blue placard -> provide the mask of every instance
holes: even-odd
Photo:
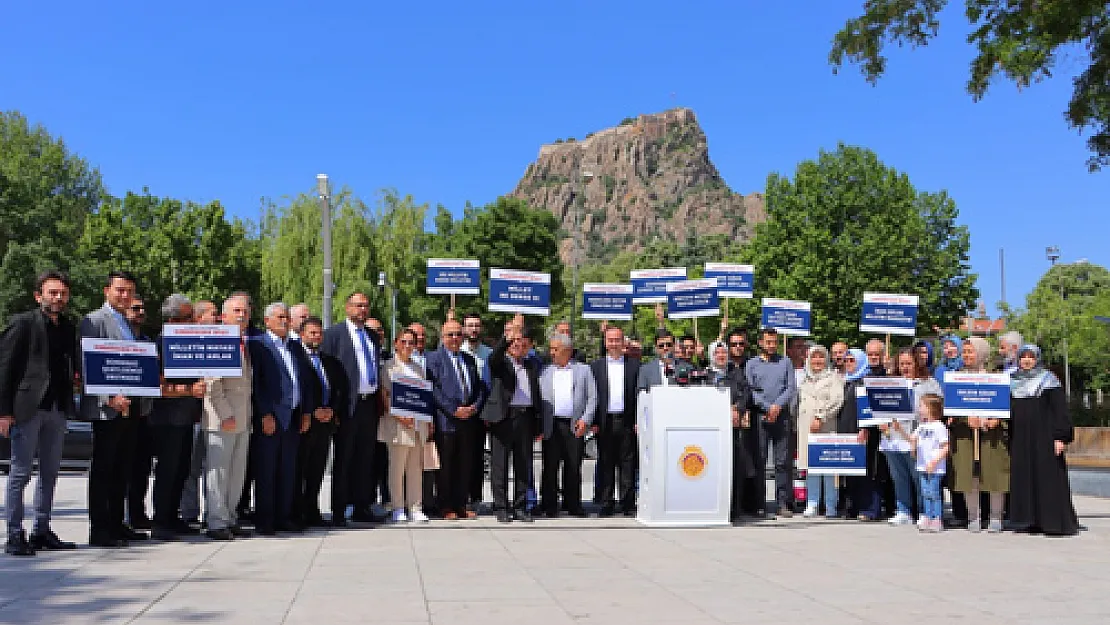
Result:
[[[752,298],[754,293],[754,266],[746,265],[727,263],[705,263],[704,278],[716,278],[718,285],[718,296],[724,298]]]
[[[716,279],[705,279],[671,282],[667,284],[667,316],[672,319],[683,319],[699,317],[716,316],[720,315],[720,307]]]
[[[913,420],[915,416],[913,381],[903,378],[886,378],[870,377],[864,379],[864,387],[872,420],[888,423],[895,418],[900,421]]]
[[[427,274],[426,293],[442,295],[479,295],[481,286],[480,271],[480,262],[476,260],[438,259],[427,259]]]
[[[780,334],[802,336],[809,336],[811,328],[811,316],[810,303],[806,302],[768,298],[763,298],[762,303],[761,327],[776,329]]]
[[[544,273],[490,268],[490,291],[489,310],[497,312],[519,313],[545,316],[549,314],[550,302],[550,274]]]
[[[86,395],[119,395],[157,397],[161,395],[158,349],[154,343],[142,341],[129,341],[89,338],[81,340],[83,372],[82,377]]]
[[[667,302],[667,283],[686,280],[686,267],[679,268],[671,268],[636,270],[630,272],[630,278],[633,288],[633,304],[638,305]]]
[[[240,327],[233,325],[165,324],[162,330],[162,364],[164,377],[171,379],[186,378],[203,378],[238,377],[242,375],[242,353],[240,347]]]
[[[418,378],[406,377],[397,377],[392,380],[390,402],[390,413],[399,416],[412,418],[418,421],[432,421],[434,409],[432,385],[429,381]]]
[[[633,287],[629,285],[615,284],[584,284],[582,316],[585,319],[623,321],[631,321],[633,317],[632,302]]]
[[[864,476],[867,469],[865,444],[859,443],[855,434],[809,434],[807,456],[809,474],[820,475]]]
[[[890,419],[875,418],[871,410],[866,390],[862,385],[856,387],[857,426],[861,428],[866,427],[871,427],[889,423]]]
[[[919,300],[918,296],[874,293],[864,293],[860,326],[860,331],[872,333],[911,336],[916,335],[916,323]]]
[[[1010,375],[1005,373],[997,374],[968,373],[949,371],[944,373],[944,416],[994,418],[1010,418]]]

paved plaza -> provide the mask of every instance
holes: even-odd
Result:
[[[75,552],[0,559],[0,624],[67,623],[324,624],[338,623],[529,624],[776,623],[780,624],[917,623],[1036,624],[1110,623],[1110,500],[1077,496],[1076,503],[1087,530],[1073,540],[949,531],[940,535],[920,535],[915,529],[857,522],[794,519],[760,522],[729,529],[649,530],[628,519],[564,519],[500,525],[491,518],[413,526],[311,531],[303,535],[216,543],[199,537],[177,544],[151,543],[118,552],[82,547]],[[85,479],[72,473],[61,480],[55,530],[65,539],[86,542]]]

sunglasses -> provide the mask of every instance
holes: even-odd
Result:
[[[130,309],[133,312],[143,312],[145,311],[145,307],[143,306],[131,306]]]
[[[656,347],[662,349],[666,348],[670,348],[674,346],[674,342],[661,342],[656,344]]]
[[[746,343],[744,342],[732,342],[728,344],[732,347],[746,347]]]

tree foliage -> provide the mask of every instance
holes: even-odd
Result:
[[[1087,67],[1074,81],[1074,89],[1065,116],[1071,128],[1092,130],[1087,143],[1091,153],[1087,166],[1093,171],[1110,163],[1110,5],[1104,0],[965,0],[965,15],[973,28],[967,42],[976,45],[977,53],[971,64],[967,90],[977,102],[985,95],[992,81],[1000,75],[1023,88],[1052,76],[1061,60],[1077,47],[1081,47],[1087,58]],[[846,62],[858,63],[867,80],[873,83],[888,69],[884,48],[890,44],[918,47],[926,45],[937,35],[940,24],[939,14],[949,0],[866,0],[861,16],[849,20],[835,36],[828,60],[836,69]]]

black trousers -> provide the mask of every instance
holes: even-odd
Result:
[[[630,511],[635,508],[635,475],[637,456],[637,445],[634,418],[628,419],[622,414],[610,414],[599,431],[597,469],[599,474],[598,483],[599,492],[597,498],[602,506],[613,506],[619,500],[620,508],[625,511]]]
[[[157,460],[154,471],[153,500],[154,515],[153,520],[156,526],[170,528],[176,525],[179,519],[178,510],[185,484],[190,470],[193,440],[193,424],[183,425],[157,424],[149,427],[154,456]]]
[[[487,437],[486,423],[479,421],[475,423],[475,433],[472,446],[471,457],[475,459],[471,464],[470,477],[468,489],[469,501],[475,504],[479,503],[483,500],[484,492],[485,470],[484,464],[485,444]],[[491,437],[493,432],[487,432]],[[492,450],[492,438],[491,439],[491,452]]]
[[[541,498],[540,507],[549,514],[558,511],[559,474],[561,463],[563,502],[567,511],[574,513],[581,510],[581,463],[584,450],[583,439],[574,436],[572,423],[569,419],[553,418],[551,437],[543,441],[542,452]]]
[[[768,445],[772,446],[775,481],[774,511],[780,508],[793,509],[794,498],[793,489],[794,449],[796,445],[796,437],[793,433],[793,424],[787,411],[783,410],[774,423],[765,421],[762,413],[752,413],[752,429],[758,428],[757,478],[755,484],[757,499],[761,508],[767,504],[766,483],[760,477],[759,472],[764,470],[768,457]]]
[[[295,521],[304,522],[320,521],[319,497],[326,468],[328,455],[335,429],[334,424],[318,422],[314,419],[309,429],[300,439],[295,475],[296,493],[293,509],[293,517]]]
[[[253,485],[255,479],[254,460],[255,446],[253,436],[248,445],[248,454],[246,464],[242,491],[237,508],[240,517],[251,508]]]
[[[536,416],[531,408],[510,408],[510,415],[501,421],[490,424],[489,429],[491,440],[491,458],[490,479],[493,498],[493,507],[494,511],[511,510],[522,512],[526,509],[526,494],[528,489]],[[513,497],[511,503],[508,498],[508,482],[510,461],[514,478]],[[474,437],[480,440],[485,437]],[[482,463],[475,463],[480,467]]]
[[[470,474],[473,458],[474,421],[469,419],[457,422],[454,432],[450,433],[436,431],[435,438],[440,457],[441,465],[437,478],[439,512],[444,514],[454,512],[461,515],[465,513],[469,492]]]
[[[147,417],[138,417],[136,421],[135,445],[133,455],[134,459],[128,481],[126,498],[127,502],[127,517],[130,522],[148,518],[146,511],[145,500],[150,484],[150,479],[153,467],[154,445],[152,434]]]
[[[285,430],[278,422],[275,432],[268,436],[259,429],[252,433],[254,452],[252,461],[255,465],[255,525],[261,529],[279,528],[290,523],[295,492],[295,472],[299,441],[299,407],[293,411],[293,416]]]
[[[732,484],[730,504],[730,518],[735,521],[745,512],[755,512],[754,503],[750,501],[752,488],[749,484],[751,480],[758,475],[758,479],[763,479],[762,473],[757,474],[752,460],[751,451],[752,445],[747,441],[752,435],[751,430],[746,431],[740,428],[732,428],[732,455],[733,459],[732,476]]]
[[[353,504],[359,512],[368,510],[372,500],[374,458],[376,453],[378,424],[380,419],[378,397],[376,393],[357,400],[353,415],[340,421],[335,437],[335,459],[333,463],[332,500],[332,514],[342,516],[348,504]]]
[[[124,526],[124,513],[128,482],[132,471],[137,427],[136,419],[121,416],[114,419],[93,422],[93,450],[88,481],[88,505],[91,536],[106,537],[118,537]]]

